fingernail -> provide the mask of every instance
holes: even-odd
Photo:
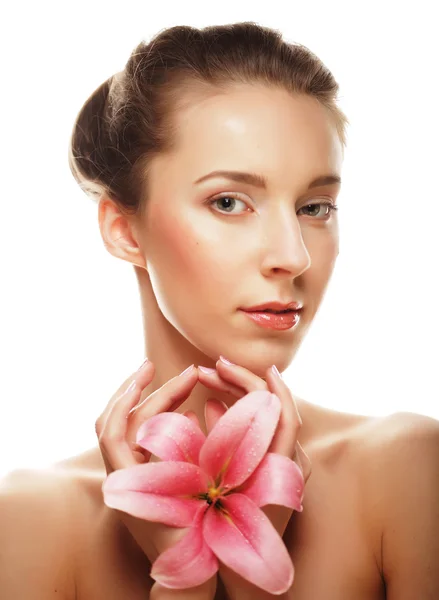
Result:
[[[220,360],[227,365],[233,365],[235,364],[231,362],[221,355],[220,356]]]
[[[275,375],[281,379],[282,379],[282,377],[276,366],[273,364],[271,368],[273,373],[275,374],[273,375]]]
[[[205,366],[198,366],[198,367],[202,372],[207,374],[211,374],[216,372],[216,369],[204,367]]]
[[[139,368],[138,371],[140,371],[144,365],[148,362],[149,362],[149,360],[147,357]]]
[[[192,365],[191,365],[186,369],[182,372],[180,373],[180,377],[181,376],[187,373],[193,369],[194,365],[193,363]]]
[[[134,389],[136,385],[136,381],[134,379],[129,386],[126,391],[126,393],[130,392]]]

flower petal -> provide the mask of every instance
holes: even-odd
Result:
[[[204,471],[225,488],[230,489],[239,485],[245,481],[258,466],[270,445],[276,429],[281,410],[281,403],[277,396],[267,391],[254,391],[239,399],[217,422],[209,434],[200,452],[198,464]]]
[[[186,461],[194,464],[198,464],[199,452],[206,439],[206,437],[200,428],[192,421],[180,413],[170,412],[164,412],[153,416],[146,421],[139,427],[136,437],[136,443],[153,454],[163,460]]]
[[[218,558],[226,565],[245,579],[271,594],[283,594],[291,587],[294,577],[294,567],[288,552],[281,538],[266,515],[245,495],[237,493],[233,493],[226,497],[221,499],[221,503],[229,515],[225,515],[217,508],[207,510],[203,523],[203,534],[206,542]]]
[[[140,464],[112,472],[105,480],[102,487],[104,498],[104,503],[111,508],[123,511],[136,517],[178,527],[183,527],[191,524],[201,504],[205,504],[205,500],[196,499],[197,494],[206,493],[208,482],[207,477],[198,466],[185,462],[166,461]]]
[[[304,491],[305,483],[302,472],[298,465],[291,458],[275,453],[269,452],[265,456],[257,468],[253,473],[236,491],[247,496],[259,507],[270,504],[283,505],[300,512],[302,511],[301,501]]]
[[[207,504],[199,509],[193,523],[185,537],[161,554],[153,564],[150,575],[154,579],[164,587],[178,589],[191,588],[202,584],[215,574],[219,567],[218,560],[204,540],[201,525],[208,506]]]

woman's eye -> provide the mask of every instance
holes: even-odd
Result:
[[[224,210],[220,210],[220,212],[231,213],[235,207],[237,202],[239,202],[247,208],[248,208],[245,202],[231,195],[225,195],[220,197],[215,198],[210,202],[210,206],[216,203],[222,203]]]
[[[332,202],[328,201],[323,202],[310,204],[303,207],[299,210],[310,209],[314,214],[309,215],[307,216],[315,217],[315,212],[316,210],[317,214],[321,211],[315,209],[323,207],[327,209],[327,213],[322,216],[325,217],[321,220],[328,220],[333,212],[338,211],[338,206]]]
[[[324,217],[318,220],[328,220],[332,214],[334,212],[338,210],[338,206],[330,201],[325,201],[323,202],[308,204],[300,209],[299,211],[309,210],[310,212],[306,215],[316,219],[319,215]],[[218,209],[220,203],[224,206],[218,211],[227,214],[237,214],[233,210],[239,202],[248,209],[248,205],[242,200],[230,194],[226,194],[210,201],[210,205],[216,204]],[[326,211],[324,214],[321,207],[325,207]]]

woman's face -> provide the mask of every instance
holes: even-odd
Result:
[[[329,183],[308,189],[310,183],[318,177],[328,175],[340,176],[342,161],[342,146],[326,110],[314,99],[307,97],[293,97],[285,91],[258,86],[241,85],[224,94],[197,101],[179,114],[179,145],[174,154],[157,158],[152,163],[146,213],[140,229],[141,243],[151,284],[159,309],[176,330],[202,353],[216,362],[220,354],[256,373],[262,373],[274,362],[282,371],[290,364],[321,302],[338,254],[338,226],[336,213],[320,203],[337,200],[340,184]],[[282,302],[297,301],[304,305],[300,321],[294,328],[279,331],[258,326],[238,309],[275,300]],[[211,172],[220,170],[256,174],[266,179],[265,189],[249,181],[238,181],[223,176],[207,177]]]

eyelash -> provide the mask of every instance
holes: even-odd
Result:
[[[328,220],[332,213],[338,210],[338,206],[330,201],[320,202],[311,204],[307,204],[300,209],[301,210],[310,206],[319,206],[323,205],[328,207],[330,209],[326,219],[320,219],[324,221]],[[212,206],[216,202],[224,198],[232,198],[241,202],[246,203],[242,199],[233,194],[223,194],[225,195],[218,196],[214,198],[209,201],[209,205]],[[226,212],[218,211],[221,214],[232,214]]]

